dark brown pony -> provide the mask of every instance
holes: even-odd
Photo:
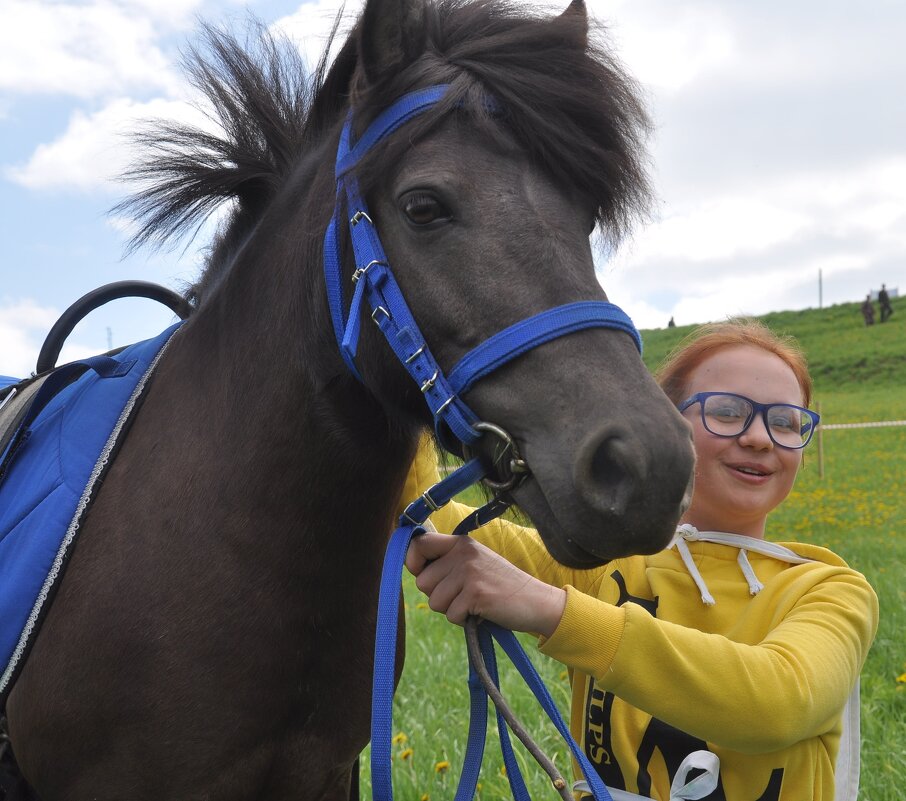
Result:
[[[22,772],[43,801],[207,801],[347,798],[352,764],[367,740],[378,570],[416,442],[430,420],[421,396],[369,322],[357,356],[363,385],[343,366],[331,328],[321,263],[323,234],[334,207],[333,165],[341,123],[351,107],[359,130],[404,92],[441,82],[452,85],[445,102],[395,133],[362,166],[359,177],[393,268],[434,354],[445,370],[488,335],[544,309],[580,300],[602,300],[587,235],[596,222],[614,243],[647,203],[640,145],[647,123],[631,82],[589,35],[585,9],[578,0],[559,18],[540,18],[497,0],[371,0],[332,65],[307,76],[298,56],[266,35],[250,49],[225,34],[207,31],[207,54],[193,53],[190,71],[224,127],[223,137],[169,125],[143,136],[151,154],[136,175],[149,182],[131,205],[143,223],[138,241],[164,239],[189,229],[225,199],[232,208],[194,293],[198,308],[172,342],[88,516],[55,600],[7,705],[11,738]],[[692,456],[687,427],[647,374],[629,335],[597,328],[557,339],[517,359],[466,394],[478,415],[511,431],[533,472],[515,494],[557,559],[580,568],[631,552],[654,552],[669,541],[687,488]]]

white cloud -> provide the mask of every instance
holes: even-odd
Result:
[[[77,324],[64,343],[57,360],[58,365],[105,352],[111,344],[117,347],[155,335],[171,324],[175,318],[171,311],[163,306],[146,300],[129,299],[106,305],[102,311],[96,310]],[[39,353],[48,333],[61,314],[59,309],[39,303],[31,298],[0,296],[0,375],[23,378],[32,374],[36,367]]]
[[[162,99],[142,103],[126,98],[121,98],[111,102],[98,111],[90,114],[78,110],[73,113],[66,131],[56,140],[38,146],[26,164],[5,169],[6,178],[30,189],[72,189],[87,191],[103,188],[112,189],[117,178],[131,162],[135,154],[127,136],[149,119],[164,119],[183,122],[210,129],[213,125],[207,117],[187,102]]]
[[[4,168],[5,178],[33,190],[71,189],[83,192],[119,188],[117,178],[135,157],[127,136],[146,120],[158,118],[187,123],[215,131],[213,123],[190,104],[176,99],[189,91],[184,79],[170,73],[170,66],[152,42],[155,34],[150,15],[179,21],[203,0],[170,0],[158,8],[157,0],[120,0],[116,4],[103,0],[96,0],[87,6],[54,6],[54,14],[48,4],[14,1],[13,11],[29,31],[42,29],[36,41],[33,35],[22,49],[34,52],[39,61],[48,53],[57,53],[50,64],[32,70],[20,64],[14,68],[30,71],[33,84],[18,86],[24,92],[54,91],[64,83],[72,92],[87,97],[123,86],[134,62],[148,65],[159,84],[145,81],[146,86],[163,86],[166,96],[143,102],[124,95],[108,101],[98,110],[75,109],[64,132],[55,139],[38,145],[26,163]],[[339,6],[336,0],[320,0],[302,4],[297,11],[276,21],[272,27],[287,34],[313,66],[324,47]],[[363,2],[352,1],[346,9],[339,43],[351,28]],[[6,60],[15,61],[15,53],[1,54],[5,34],[0,34],[0,77],[6,72]],[[96,46],[95,37],[120,39],[123,45],[115,50],[110,45]],[[144,18],[127,18],[128,5],[146,14]],[[100,21],[97,15],[102,9],[112,17]],[[141,82],[141,71],[132,70],[136,82]],[[232,6],[241,0],[228,0]]]
[[[309,65],[313,67],[317,62],[324,48],[340,7],[336,0],[314,0],[314,2],[305,2],[294,12],[278,19],[271,25],[271,29],[281,32],[294,42]],[[349,0],[344,9],[343,17],[332,53],[335,55],[338,47],[345,39],[364,5],[364,0]]]
[[[131,16],[138,15],[144,15],[173,27],[183,27],[192,23],[194,17],[206,0],[106,0],[105,4],[112,2],[123,8],[124,12]],[[240,4],[243,0],[231,0],[236,4]]]
[[[739,187],[737,193],[686,198],[680,207],[670,210],[662,220],[642,230],[607,266],[599,265],[599,276],[613,301],[623,306],[640,327],[663,327],[671,314],[682,324],[720,319],[732,314],[760,314],[789,307],[792,298],[801,298],[810,305],[817,305],[817,275],[824,274],[826,303],[854,300],[879,282],[873,271],[880,265],[899,263],[906,248],[906,156],[863,163],[847,169],[804,172],[775,181]]]
[[[620,56],[629,66],[634,76],[644,84],[660,91],[674,91],[692,82],[707,72],[722,69],[736,57],[736,37],[729,20],[719,7],[712,6],[705,8],[676,3],[665,5],[655,3],[639,4],[628,3],[617,9],[612,2],[590,2],[590,11],[611,29]]]
[[[0,374],[21,378],[30,375],[35,368],[39,351],[47,332],[59,316],[59,311],[50,307],[40,305],[31,299],[13,299],[5,297],[0,300]]]
[[[53,3],[36,0],[6,0],[3,10],[3,24],[0,28],[0,90],[22,96],[50,93],[86,98],[121,93],[126,89],[174,92],[181,83],[159,43],[159,21],[146,14],[136,14],[130,3],[97,0],[84,4]],[[179,5],[190,10],[197,2],[169,2],[168,7]]]
[[[728,260],[742,253],[762,250],[789,240],[809,224],[809,218],[793,207],[749,196],[705,198],[701,204],[680,213],[672,215],[648,229],[640,239],[638,256],[643,259],[668,259],[679,254],[692,261],[705,261]]]

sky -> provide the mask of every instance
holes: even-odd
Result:
[[[860,300],[883,283],[906,293],[906,7],[900,0],[758,0],[587,0],[592,16],[605,23],[615,51],[643,88],[655,126],[649,145],[651,172],[657,200],[654,216],[608,259],[598,256],[596,272],[610,299],[624,308],[640,328],[662,328],[672,316],[679,325]],[[117,177],[133,156],[125,135],[146,118],[200,119],[179,66],[180,52],[197,37],[198,20],[241,24],[249,13],[288,32],[314,62],[339,3],[331,0],[0,0],[0,374],[24,376],[32,371],[44,337],[61,312],[84,293],[110,281],[138,278],[181,289],[199,273],[207,232],[171,251],[125,254],[131,223],[109,211],[127,190]],[[60,362],[153,336],[173,319],[170,312],[150,301],[122,300],[91,313],[69,337]],[[361,0],[349,0],[345,11],[351,24]]]

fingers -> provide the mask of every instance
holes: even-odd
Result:
[[[449,621],[461,625],[470,613],[474,613],[477,587],[473,577],[481,573],[482,566],[489,558],[501,559],[468,537],[455,537],[448,535],[426,533],[411,540],[406,560],[406,567],[416,578],[416,587],[428,597],[428,604],[431,609],[446,615]]]
[[[445,576],[428,591],[422,590],[428,597],[428,605],[434,611],[445,615],[451,623],[460,624],[464,622],[468,612],[468,600],[463,591],[464,587],[460,576],[454,573]]]
[[[558,625],[566,603],[566,591],[551,586],[524,572],[491,550],[470,538],[429,533],[413,538],[407,554],[406,566],[416,578],[416,587],[428,597],[429,608],[445,615],[449,621],[461,626],[469,615],[477,615],[511,629],[549,635]]]
[[[419,576],[422,571],[428,563],[448,553],[457,545],[460,538],[447,535],[427,532],[412,539],[409,546],[405,562],[406,568],[415,576]]]

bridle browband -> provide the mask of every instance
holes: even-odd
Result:
[[[389,800],[393,798],[390,765],[400,576],[409,542],[421,532],[428,517],[465,488],[484,479],[498,495],[463,521],[453,533],[464,534],[500,515],[512,502],[500,494],[513,488],[529,472],[509,434],[497,425],[482,421],[460,398],[474,383],[523,353],[553,339],[587,328],[602,327],[620,330],[630,335],[641,353],[641,337],[629,317],[617,305],[600,301],[575,302],[543,311],[494,334],[462,357],[447,376],[434,358],[399,288],[353,171],[370,149],[398,128],[441,101],[450,85],[437,85],[405,95],[379,115],[354,142],[352,109],[348,114],[339,141],[335,169],[337,202],[324,238],[324,272],[331,319],[342,358],[352,374],[362,382],[355,360],[365,306],[404,368],[417,383],[432,414],[439,441],[455,454],[458,440],[467,459],[466,463],[408,505],[391,537],[384,560],[378,608],[372,700],[371,770],[373,798]],[[548,692],[512,633],[485,622],[478,628],[483,660],[497,682],[492,637],[505,649],[568,744],[598,801],[609,801],[610,795],[571,735]],[[473,799],[484,747],[487,696],[470,667],[472,706],[468,747],[457,799]],[[356,266],[352,278],[354,289],[348,313],[345,308],[340,241],[344,216],[347,221]],[[515,798],[527,798],[503,719],[498,710],[498,726],[507,773]],[[487,433],[499,439],[495,462],[503,461],[494,479],[488,479],[489,467],[471,455],[471,448]]]

